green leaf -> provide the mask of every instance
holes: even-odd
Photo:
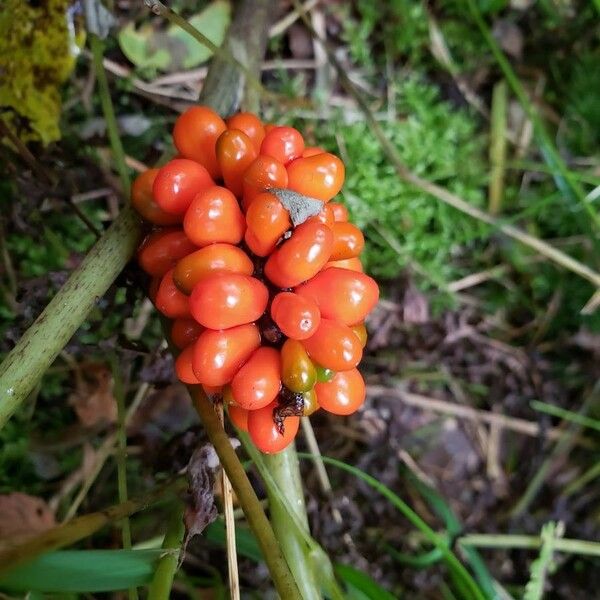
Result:
[[[171,60],[169,52],[163,48],[158,48],[153,51],[150,47],[149,41],[155,32],[150,25],[144,25],[137,31],[131,22],[119,32],[118,37],[119,44],[121,49],[130,62],[140,68],[153,68],[163,70],[167,68]]]
[[[188,19],[189,23],[219,47],[222,43],[230,21],[231,13],[231,7],[228,0],[215,0],[201,12]],[[208,60],[213,53],[210,49],[202,45],[189,34],[177,26],[173,25],[168,28],[167,34],[171,39],[183,42],[186,51],[180,61],[173,61],[180,63],[176,68],[190,69]]]
[[[165,551],[160,548],[150,550],[70,550],[53,552],[43,555],[28,563],[15,568],[0,578],[0,588],[12,592],[25,592],[29,591],[46,592],[102,592],[120,590],[144,585],[150,581],[157,560]]]
[[[347,565],[338,563],[334,565],[334,570],[336,574],[345,584],[347,588],[347,598],[354,600],[394,600],[394,596],[375,582],[369,575],[359,570]]]

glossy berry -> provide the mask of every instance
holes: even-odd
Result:
[[[257,195],[272,188],[286,188],[288,183],[288,177],[287,172],[283,164],[272,157],[266,156],[258,156],[245,172],[243,179],[243,199],[242,206],[246,211]]]
[[[205,246],[212,243],[219,242],[238,244],[243,238],[245,230],[245,220],[235,197],[228,189],[218,186],[211,186],[195,196],[185,215],[183,223],[184,230],[189,239],[198,246]]]
[[[294,287],[316,275],[329,260],[333,243],[333,235],[330,229],[326,225],[316,222],[307,222],[296,227],[291,237],[271,254],[265,266],[265,273],[272,283],[282,288]]]
[[[229,418],[234,426],[242,431],[247,432],[248,430],[248,419],[249,411],[241,407],[234,404],[229,404],[227,410]]]
[[[273,319],[284,335],[294,340],[302,340],[307,338],[314,334],[320,322],[321,315],[317,305],[312,299],[290,292],[283,292],[276,295],[272,302],[270,311]]]
[[[298,340],[287,339],[281,349],[281,376],[283,384],[292,391],[298,393],[306,392],[312,389],[316,382],[317,378],[317,372],[304,347]]]
[[[318,411],[320,407],[318,401],[315,388],[303,393],[303,399],[304,403],[303,416],[309,416]]]
[[[364,381],[361,375],[357,369],[350,370],[337,373],[331,381],[326,383],[317,383],[315,389],[319,406],[331,413],[338,415],[348,415],[354,413],[364,402],[366,395],[366,390]]]
[[[226,129],[226,124],[217,113],[208,107],[202,106],[195,106],[186,110],[176,121],[173,132],[174,143],[180,155],[203,165],[214,180],[221,176],[215,150],[215,145],[218,138]]]
[[[350,327],[359,340],[363,348],[367,345],[368,335],[366,327],[364,323],[360,323]]]
[[[227,119],[226,122],[228,129],[233,130],[233,129],[240,130],[248,136],[252,142],[258,155],[261,145],[266,133],[263,124],[257,116],[251,113],[245,112],[241,112]]]
[[[351,223],[345,222],[335,222],[332,227],[334,239],[332,252],[330,258],[332,261],[343,260],[357,257],[363,250],[365,242],[363,234],[356,226]]]
[[[345,269],[358,272],[363,272],[363,267],[359,257],[335,261],[330,261],[324,266],[323,270],[333,267]]]
[[[321,366],[317,364],[315,364],[317,375],[317,382],[326,382],[331,381],[335,375],[335,371]]]
[[[224,243],[214,243],[195,251],[179,260],[174,270],[173,279],[178,288],[186,294],[191,294],[194,287],[200,280],[212,273],[219,271],[251,275],[254,269],[254,265],[246,253],[239,247]]]
[[[349,326],[363,321],[366,316],[375,306],[379,297],[379,290],[376,282],[366,274],[339,268],[333,267],[322,271],[309,281],[295,289],[296,294],[312,299],[319,307],[322,317],[334,319]]]
[[[193,362],[193,369],[196,376],[203,385],[220,386],[230,383],[235,375],[252,354],[260,346],[260,335],[256,325],[251,323],[229,329],[217,331],[208,329],[203,331],[194,345]]]
[[[301,194],[328,202],[340,191],[343,185],[345,176],[345,169],[341,160],[332,154],[324,153],[304,158],[300,158],[287,165],[288,179],[288,188]]]
[[[271,454],[279,452],[287,447],[294,439],[299,429],[300,419],[294,416],[286,417],[283,422],[283,433],[280,432],[278,427],[273,418],[273,413],[277,406],[275,402],[263,408],[249,412],[248,417],[248,433],[255,446],[264,453]]]
[[[268,298],[268,291],[265,285],[257,279],[250,276],[237,273],[214,272],[201,279],[195,286],[189,299],[189,303],[192,316],[203,326],[212,329],[226,329],[255,321],[263,314],[267,306]]]
[[[262,408],[275,400],[281,387],[281,363],[279,351],[268,347],[262,347],[256,350],[234,377],[231,383],[232,396],[237,405],[248,410],[254,410]]]
[[[154,199],[152,190],[154,181],[159,170],[155,168],[146,170],[136,177],[131,188],[131,201],[134,208],[140,215],[145,220],[156,225],[164,226],[173,225],[180,223],[182,219],[181,215],[176,215],[168,213],[161,209]]]
[[[180,353],[175,362],[175,369],[178,379],[182,382],[189,385],[200,384],[194,373],[192,366],[193,346],[188,346]]]
[[[349,217],[348,209],[343,204],[336,202],[331,202],[327,204],[333,212],[334,220],[336,222],[344,222],[348,221]]]
[[[197,247],[188,239],[183,230],[179,229],[156,230],[146,238],[138,251],[138,262],[143,270],[147,273],[153,276],[161,276],[174,267],[180,259],[195,251]]]
[[[243,176],[250,165],[255,159],[257,155],[257,151],[251,139],[243,132],[239,130],[231,129],[222,133],[217,142],[216,147],[217,159],[221,170],[225,185],[235,196],[241,197],[243,190]]]
[[[322,318],[319,327],[313,336],[302,342],[312,360],[325,367],[337,371],[342,371],[351,369],[357,366],[362,357],[362,347],[357,337],[349,327],[336,321]]]
[[[183,349],[189,346],[195,342],[204,328],[193,319],[187,318],[178,318],[173,321],[170,332],[170,337],[173,344],[179,349]]]
[[[281,237],[291,226],[289,214],[277,197],[269,193],[260,193],[255,198],[246,213],[247,230],[245,236],[245,240],[252,252],[258,256],[266,256],[272,252],[277,242]]]
[[[186,159],[173,159],[159,169],[153,184],[153,196],[156,202],[163,211],[177,215],[181,215],[186,212],[194,198],[198,193],[215,184],[207,170],[199,163]]]
[[[181,292],[175,285],[173,279],[173,268],[163,276],[156,295],[155,306],[161,313],[170,318],[189,318],[191,314],[188,297]]]
[[[312,146],[306,146],[303,152],[302,153],[302,158],[305,158],[319,154],[325,153],[325,150],[320,147]]]
[[[267,133],[261,145],[260,154],[265,156],[269,156],[275,159],[284,165],[301,156],[304,149],[304,141],[302,136],[298,130],[292,127],[280,126],[272,129]]]

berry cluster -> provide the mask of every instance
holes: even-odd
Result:
[[[159,311],[172,320],[171,340],[181,351],[176,361],[177,376],[186,384],[202,384],[208,393],[221,395],[233,424],[247,431],[257,447],[265,453],[279,452],[295,439],[301,417],[322,408],[334,414],[347,415],[355,411],[365,400],[365,384],[357,368],[366,342],[365,317],[378,300],[377,282],[363,273],[359,255],[364,245],[363,234],[349,221],[345,206],[331,201],[343,185],[345,173],[341,159],[316,147],[306,147],[302,135],[294,128],[264,124],[252,113],[240,113],[224,121],[208,107],[191,107],[177,119],[172,136],[179,155],[160,168],[143,172],[132,185],[132,202],[139,214],[155,226],[137,253],[140,265],[152,278],[149,294]]]

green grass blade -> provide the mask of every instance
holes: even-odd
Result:
[[[353,567],[338,563],[334,565],[334,572],[340,580],[343,581],[347,588],[346,598],[349,600],[395,600],[394,596],[378,584],[367,574]]]
[[[534,400],[530,404],[533,409],[539,412],[562,418],[562,419],[594,430],[600,432],[600,420],[599,420],[583,415],[564,409],[560,407],[543,402]]]
[[[157,561],[164,551],[160,548],[150,550],[68,550],[48,553],[28,563],[15,568],[0,578],[0,588],[12,592],[86,592],[91,593],[121,590],[144,585],[150,581]]]
[[[365,482],[388,500],[392,505],[398,509],[413,526],[420,530],[425,538],[442,552],[445,561],[449,569],[463,582],[468,593],[468,598],[474,598],[478,600],[484,600],[486,596],[484,594],[467,570],[448,546],[444,537],[438,534],[426,524],[421,517],[390,489],[368,474],[361,470],[331,457],[322,456],[323,462],[346,471]],[[307,453],[298,453],[299,457],[317,461],[317,456]]]

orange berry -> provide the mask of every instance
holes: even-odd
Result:
[[[330,261],[324,266],[323,270],[333,267],[359,272],[363,272],[363,267],[361,261],[357,256],[353,258],[346,259],[335,261]]]
[[[332,227],[334,241],[331,256],[331,261],[342,260],[357,257],[363,250],[365,242],[362,232],[354,224],[347,222],[335,222]]]
[[[316,383],[317,377],[317,372],[304,347],[301,342],[291,339],[286,340],[281,349],[281,375],[282,383],[291,391],[297,393],[303,393],[312,389]]]
[[[296,293],[304,297],[311,298],[319,307],[322,317],[333,319],[348,325],[353,325],[362,321],[377,303],[379,296],[379,290],[376,282],[366,274],[336,267],[332,267],[322,271],[309,281],[295,289]]]
[[[257,152],[250,138],[242,131],[232,129],[223,132],[217,141],[216,148],[217,157],[226,187],[237,197],[241,197],[243,190],[243,179],[244,173],[257,156]]]
[[[225,120],[229,130],[237,129],[245,133],[251,140],[258,154],[261,145],[266,133],[263,124],[257,116],[251,113],[245,112],[241,112]]]
[[[179,229],[163,229],[151,233],[144,241],[138,251],[138,262],[143,270],[147,273],[153,276],[161,276],[174,267],[180,259],[193,252],[197,247],[188,239],[183,230]]]
[[[216,141],[226,128],[226,124],[218,114],[210,108],[205,106],[193,106],[188,109],[176,120],[173,132],[174,143],[179,153],[186,158],[196,161],[205,167],[213,179],[217,179],[221,175],[215,152]]]
[[[180,381],[186,384],[191,385],[200,384],[192,369],[193,346],[188,346],[176,357],[175,366],[176,374]]]
[[[232,379],[231,388],[234,401],[239,406],[248,410],[254,410],[259,409],[273,402],[277,396],[281,387],[281,381],[280,377],[281,363],[279,351],[269,347],[262,347],[257,349]]]
[[[248,432],[248,417],[249,411],[245,409],[234,404],[229,404],[227,409],[228,415],[230,420],[234,426],[242,431]]]
[[[356,368],[350,370],[337,373],[330,382],[320,383],[316,384],[315,389],[318,403],[324,410],[337,415],[349,415],[355,412],[364,402],[366,395],[366,390],[364,381],[360,373]]]
[[[305,158],[319,154],[325,153],[325,150],[320,147],[312,146],[307,146],[302,153],[302,158]]]
[[[304,149],[304,141],[302,136],[298,130],[292,127],[284,126],[279,126],[268,131],[261,145],[260,154],[265,156],[269,156],[275,159],[284,165],[301,156]]]
[[[267,156],[258,156],[245,172],[243,179],[243,197],[242,206],[246,211],[257,195],[272,188],[287,188],[288,180],[287,172],[283,164],[271,157]]]
[[[325,153],[295,160],[287,166],[288,178],[288,188],[301,194],[328,202],[340,191],[343,185],[345,176],[345,170],[343,162],[337,157],[329,153]]]
[[[298,431],[300,422],[299,417],[292,416],[284,418],[283,425],[283,433],[281,433],[273,418],[273,413],[277,405],[273,402],[263,408],[249,412],[248,417],[248,432],[253,442],[258,449],[267,454],[271,454],[279,452],[287,447],[294,439]]]
[[[179,349],[183,349],[189,346],[195,342],[204,328],[192,318],[178,318],[173,321],[170,332],[170,337],[173,344]]]
[[[234,195],[228,189],[218,186],[212,186],[195,196],[184,217],[183,226],[188,238],[197,245],[202,247],[217,242],[237,244],[242,240],[245,230],[245,220]]]
[[[351,328],[359,340],[363,349],[366,345],[368,340],[368,335],[366,327],[364,323],[359,323],[352,326]]]
[[[226,329],[255,321],[263,314],[266,308],[269,294],[265,285],[257,279],[250,276],[236,273],[214,272],[199,281],[195,286],[189,299],[189,303],[192,316],[202,325],[211,329]]]
[[[173,159],[159,169],[154,181],[152,190],[154,199],[158,205],[163,211],[177,215],[181,215],[186,212],[194,197],[200,192],[215,184],[208,171],[199,163],[186,159]]]
[[[332,202],[327,205],[331,208],[334,218],[334,222],[343,222],[348,221],[349,217],[348,210],[346,206],[338,202]]]
[[[173,319],[178,318],[190,318],[190,309],[188,297],[178,290],[173,281],[173,268],[163,276],[156,295],[155,304],[156,308],[163,314],[168,317]]]
[[[335,371],[342,371],[351,369],[357,366],[362,357],[362,347],[356,335],[348,326],[333,320],[322,318],[319,327],[313,336],[302,342],[312,360],[322,366]]]
[[[201,279],[216,271],[221,271],[251,275],[254,270],[254,265],[246,253],[239,247],[224,243],[214,243],[195,251],[179,260],[174,270],[173,278],[178,288],[186,294],[191,294],[194,287]]]
[[[311,336],[316,330],[320,322],[321,315],[317,305],[312,299],[290,292],[283,292],[276,295],[273,300],[271,306],[271,316],[283,334],[292,339],[297,340],[302,340]]]
[[[296,227],[291,237],[271,254],[265,266],[265,273],[271,282],[282,288],[293,287],[309,279],[318,273],[329,259],[333,243],[333,235],[330,229],[326,225],[316,222],[306,222]]]
[[[141,216],[145,220],[156,225],[166,226],[176,224],[181,222],[182,216],[168,213],[162,210],[154,200],[152,191],[154,181],[159,170],[155,168],[146,170],[137,176],[132,185],[131,190],[131,201],[134,208]]]
[[[245,236],[245,240],[252,252],[259,256],[266,256],[272,252],[278,240],[291,226],[289,214],[277,197],[269,193],[261,193],[256,196],[246,213],[247,230]]]
[[[237,372],[260,345],[260,335],[257,327],[254,322],[229,329],[217,331],[208,329],[203,331],[194,345],[193,364],[194,373],[202,384],[213,386],[221,386],[229,383]]]

